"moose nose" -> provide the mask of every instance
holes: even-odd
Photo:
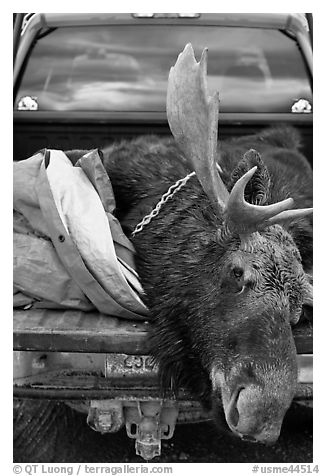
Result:
[[[239,387],[233,392],[229,405],[226,416],[227,418],[227,422],[231,425],[229,426],[233,427],[235,430],[238,425],[240,417],[239,412],[237,406],[238,400],[240,393],[246,387]]]
[[[281,421],[266,421],[264,413],[264,405],[261,405],[262,401],[262,396],[261,391],[257,389],[253,384],[246,387],[242,386],[237,387],[233,392],[230,400],[225,412],[227,422],[231,430],[245,441],[258,442],[269,445],[275,443],[279,436],[281,425]]]

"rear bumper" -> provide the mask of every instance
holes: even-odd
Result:
[[[93,400],[108,399],[131,400],[153,400],[162,398],[157,376],[157,368],[152,366],[150,357],[141,355],[93,353],[59,352],[14,351],[14,398],[35,398],[54,399],[63,401],[70,400]],[[298,368],[298,384],[295,396],[296,400],[312,399],[313,393],[313,354],[301,354],[297,356]],[[181,389],[178,395],[178,401],[194,401],[193,397],[184,389]],[[167,394],[165,398],[174,400],[176,396]]]
[[[206,410],[184,389],[179,390],[177,398],[172,394],[166,393],[163,398],[159,387],[157,369],[153,364],[150,356],[140,355],[95,353],[14,351],[14,397],[18,398],[17,405],[21,404],[22,399],[38,399],[62,401],[76,411],[86,414],[86,422],[92,429],[101,433],[114,433],[124,426],[129,437],[135,440],[135,452],[147,461],[161,454],[161,440],[172,438],[176,424],[198,423],[214,419],[212,412]],[[302,354],[297,356],[299,372],[295,400],[306,405],[312,406],[312,354]]]

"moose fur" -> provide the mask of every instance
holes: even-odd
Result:
[[[217,422],[222,416],[232,431],[241,437],[266,443],[273,443],[278,437],[284,415],[293,398],[297,380],[296,352],[290,325],[298,321],[309,290],[306,272],[312,269],[312,216],[299,218],[283,225],[276,224],[255,232],[243,239],[237,233],[230,231],[224,219],[212,205],[196,177],[192,177],[174,196],[163,205],[158,215],[132,238],[131,233],[144,216],[150,212],[170,186],[194,170],[173,139],[148,136],[112,145],[103,150],[103,161],[113,186],[117,205],[116,214],[137,250],[137,268],[145,293],[144,300],[151,312],[151,353],[159,364],[162,387],[177,390],[184,385],[208,408],[213,408]],[[229,192],[242,175],[254,166],[258,169],[245,188],[245,201],[258,205],[267,205],[292,196],[297,208],[311,207],[312,201],[312,175],[310,166],[300,151],[300,138],[295,129],[280,127],[219,143],[221,177]],[[66,154],[75,162],[84,151],[71,151]],[[261,154],[244,154],[253,148]]]

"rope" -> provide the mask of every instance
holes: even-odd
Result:
[[[178,192],[187,182],[190,178],[196,174],[195,172],[192,172],[182,179],[179,180],[169,188],[167,192],[162,196],[160,200],[150,214],[146,215],[142,220],[142,221],[138,223],[131,235],[133,237],[139,232],[143,230],[144,226],[146,226],[152,219],[158,215],[162,207],[168,200],[172,199],[176,192]]]

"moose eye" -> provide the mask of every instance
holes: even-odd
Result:
[[[244,279],[245,271],[241,266],[237,265],[233,265],[232,267],[224,277],[222,284],[223,291],[227,294],[241,294],[244,290],[246,286]]]
[[[234,267],[232,271],[233,271],[233,275],[238,279],[239,279],[243,276],[244,272],[242,268],[238,267]]]

